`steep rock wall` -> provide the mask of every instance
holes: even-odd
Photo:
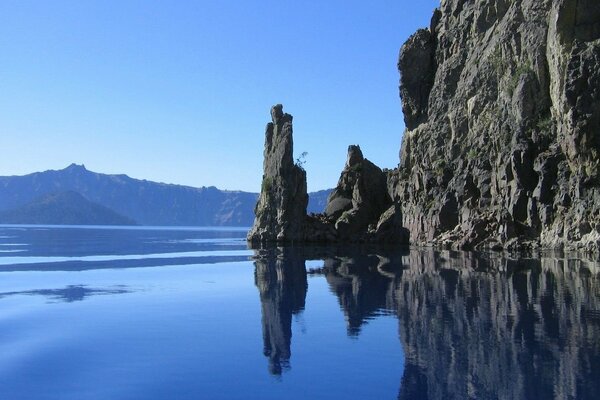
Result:
[[[433,16],[430,28],[418,31],[402,46],[398,64],[401,75],[400,90],[406,127],[402,143],[400,167],[388,174],[388,186],[391,196],[402,209],[403,226],[409,230],[412,243],[446,244],[466,248],[541,246],[548,247],[575,247],[598,250],[600,242],[600,2],[593,0],[443,0]]]

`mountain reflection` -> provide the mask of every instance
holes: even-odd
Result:
[[[397,315],[399,322],[399,337],[405,353],[405,370],[400,380],[399,399],[548,399],[593,398],[600,390],[600,313],[600,263],[556,255],[533,258],[505,258],[497,255],[427,250],[413,250],[402,253],[385,250],[362,252],[337,251],[327,255],[304,247],[256,251],[256,284],[259,289],[262,306],[264,349],[272,373],[279,374],[289,366],[292,315],[303,310],[307,289],[305,263],[307,259],[323,259],[323,267],[310,272],[324,275],[346,318],[348,335],[357,336],[363,324],[383,313]]]
[[[69,285],[64,288],[58,289],[42,289],[25,291],[5,292],[0,293],[0,299],[5,297],[17,295],[43,296],[57,302],[68,302],[82,301],[92,296],[99,295],[109,295],[130,293],[130,291],[124,286],[119,285],[114,288],[108,289],[89,288],[84,285]]]

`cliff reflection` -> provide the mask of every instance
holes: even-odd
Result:
[[[305,267],[305,258],[292,249],[279,248],[264,251],[255,259],[255,283],[259,290],[262,310],[262,321],[264,346],[263,353],[269,360],[269,371],[276,376],[289,368],[290,351],[292,334],[291,325],[293,315],[301,312],[304,308],[307,289],[307,275]]]
[[[350,336],[357,336],[360,332],[361,326],[367,321],[380,315],[394,310],[394,305],[390,297],[390,284],[395,276],[387,267],[393,267],[387,258],[374,255],[362,255],[351,257],[341,257],[329,258],[324,261],[324,266],[321,272],[324,274],[332,292],[338,297],[339,304],[345,315],[347,326],[347,331]]]
[[[353,253],[319,254],[303,249],[278,249],[259,255],[256,260],[256,282],[261,296],[265,353],[269,358],[271,372],[278,374],[289,365],[292,315],[303,310],[307,287],[305,259],[322,259],[324,266],[310,273],[324,275],[346,318],[348,335],[357,336],[363,324],[383,314],[396,314],[399,320],[399,334],[405,355],[405,368],[400,384],[398,399],[513,399],[546,399],[593,398],[600,390],[600,313],[600,263],[556,255],[525,259],[504,258],[497,255],[476,255],[472,253],[412,250],[403,254],[387,251]]]
[[[400,399],[498,398],[543,399],[591,398],[600,390],[600,371],[595,367],[600,361],[600,292],[598,264],[552,257],[516,261],[499,258],[478,259],[469,253],[412,253],[403,260],[410,267],[403,271],[401,284],[394,287],[400,326],[400,337],[406,353],[406,366],[399,394]]]

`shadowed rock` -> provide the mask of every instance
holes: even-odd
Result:
[[[363,156],[361,149],[358,145],[350,145],[348,149],[347,160],[336,187],[330,195],[325,213],[334,223],[339,237],[343,240],[351,240],[362,239],[366,241],[375,239],[379,241],[384,239],[376,234],[383,229],[387,230],[396,224],[399,229],[402,220],[393,218],[396,208],[390,208],[392,203],[387,191],[387,176],[383,171]]]

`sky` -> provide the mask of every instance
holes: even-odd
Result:
[[[123,173],[135,178],[195,186],[212,186],[231,190],[260,191],[265,126],[270,120],[270,106],[281,102],[294,119],[294,154],[307,152],[306,165],[309,192],[335,186],[345,161],[348,144],[359,144],[365,156],[383,169],[397,167],[404,124],[398,90],[397,56],[402,43],[417,29],[427,27],[438,0],[253,0],[139,1],[85,0],[1,0],[0,11],[0,175],[19,175],[51,169],[62,169],[72,163],[83,164],[91,171],[114,174]]]

